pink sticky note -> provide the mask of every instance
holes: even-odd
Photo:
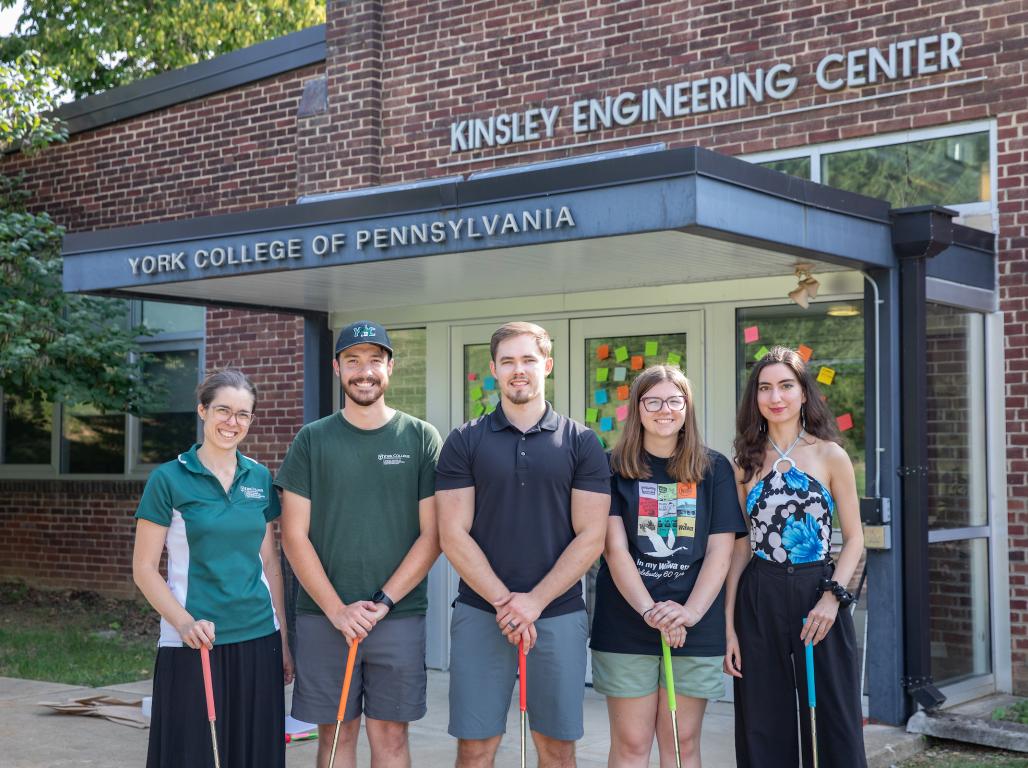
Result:
[[[619,406],[616,410],[616,417],[618,422],[622,422],[626,420],[628,415],[628,405]]]
[[[759,340],[759,330],[757,326],[752,326],[744,328],[743,333],[745,343],[752,343]]]
[[[840,431],[846,431],[853,428],[853,419],[851,414],[847,413],[837,417],[836,419],[838,427]]]
[[[467,376],[468,381],[475,381],[477,378],[477,374],[475,373],[468,373]]]

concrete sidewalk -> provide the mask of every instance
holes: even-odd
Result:
[[[121,768],[144,765],[148,731],[119,725],[98,718],[57,715],[36,705],[39,701],[64,699],[91,694],[93,689],[0,677],[0,764],[7,768]],[[446,733],[448,674],[429,670],[428,698],[428,715],[411,726],[412,765],[416,768],[441,768],[454,765],[455,741]],[[710,768],[727,768],[734,765],[732,704],[719,701],[708,706],[702,734],[702,763]],[[607,765],[609,730],[604,698],[587,688],[585,695],[585,738],[578,743],[578,765],[582,768],[600,768]],[[896,750],[907,752],[916,740],[897,728],[871,726],[864,731],[871,765],[886,768],[902,755]],[[507,735],[498,753],[497,768],[514,768],[519,765],[519,726],[517,704],[511,703]],[[313,768],[317,742],[303,742],[287,746],[287,768]],[[137,698],[150,694],[150,681],[103,688],[98,690],[125,698]],[[362,734],[358,763],[363,768],[369,765],[368,745]],[[651,766],[657,765],[655,746]],[[528,765],[536,765],[533,752]]]

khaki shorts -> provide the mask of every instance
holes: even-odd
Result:
[[[647,696],[664,687],[665,679],[661,656],[656,655],[630,654],[594,651],[592,655],[593,688],[607,697],[630,698]],[[698,656],[672,656],[672,666],[676,695],[711,700],[722,699],[725,694],[723,656],[704,657]]]

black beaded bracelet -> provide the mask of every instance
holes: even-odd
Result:
[[[849,607],[855,600],[855,596],[835,581],[826,578],[821,580],[819,591],[822,593],[827,592],[831,592],[838,601],[841,608]]]

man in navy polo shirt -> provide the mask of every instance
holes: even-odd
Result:
[[[553,366],[550,335],[535,323],[513,322],[496,329],[491,340],[491,371],[497,380],[502,403],[495,411],[454,429],[444,444],[437,468],[436,495],[442,549],[462,578],[451,622],[450,733],[458,738],[457,768],[492,766],[503,733],[517,669],[517,644],[522,640],[528,650],[528,714],[540,766],[574,766],[574,742],[584,734],[582,709],[588,627],[580,580],[602,551],[610,500],[610,472],[600,440],[588,428],[554,412],[544,397],[544,383]]]

